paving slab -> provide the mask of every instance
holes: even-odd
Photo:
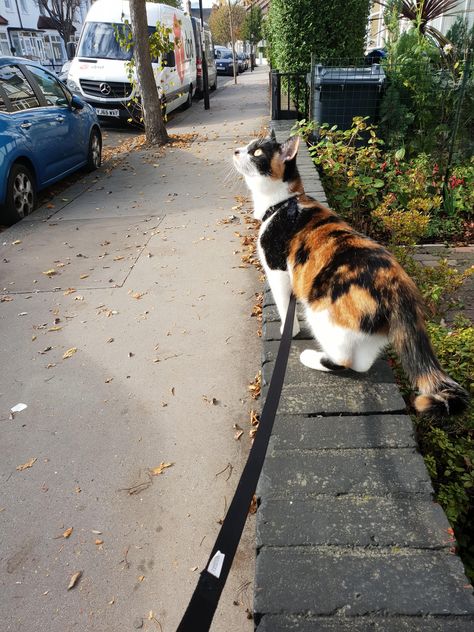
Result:
[[[392,449],[338,450],[287,452],[275,452],[267,457],[258,486],[258,495],[266,499],[281,498],[302,499],[313,498],[322,494],[354,494],[383,496],[397,494],[431,493],[431,482],[420,454],[409,448]]]
[[[459,615],[472,614],[472,587],[468,584],[459,558],[443,551],[417,551],[398,549],[382,553],[377,551],[352,551],[340,547],[308,548],[286,547],[281,549],[263,548],[257,558],[257,581],[255,593],[255,609],[257,613],[285,614],[332,615],[340,614],[358,616],[374,613],[403,616],[444,615]],[[272,582],[260,587],[260,577],[272,577]],[[313,576],[313,582],[308,582],[308,576]]]
[[[392,415],[324,416],[305,417],[300,415],[289,415],[279,414],[275,421],[270,444],[270,454],[274,454],[279,451],[302,450],[308,451],[313,450],[360,448],[398,448],[416,447],[412,418],[406,415]]]
[[[432,501],[413,497],[407,498],[385,497],[365,495],[358,496],[350,495],[329,496],[325,495],[311,500],[303,500],[294,498],[285,500],[263,500],[259,508],[259,518],[257,526],[257,547],[328,546],[340,546],[363,547],[375,549],[379,547],[446,548],[452,548],[452,538],[449,533],[449,524],[441,507]]]
[[[472,632],[474,625],[474,618],[460,616],[448,618],[444,616],[436,617],[404,617],[396,616],[389,618],[382,616],[370,616],[350,617],[338,616],[330,618],[324,617],[277,616],[267,615],[262,618],[258,627],[259,632]]]

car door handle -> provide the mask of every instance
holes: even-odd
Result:
[[[32,125],[32,123],[30,122],[24,122],[20,124],[20,128],[25,129],[29,129]]]
[[[56,117],[56,121],[60,122],[61,124],[65,119],[66,118],[62,115],[59,115]]]

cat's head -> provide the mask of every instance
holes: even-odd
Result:
[[[269,137],[257,139],[251,142],[245,147],[235,149],[233,158],[235,167],[246,179],[247,183],[251,189],[259,184],[262,179],[267,180],[268,184],[281,182],[290,184],[300,179],[296,164],[296,159],[299,143],[299,136],[291,137],[282,144],[278,143],[274,135]]]

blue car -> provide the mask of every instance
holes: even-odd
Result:
[[[91,171],[97,169],[101,165],[102,137],[97,117],[93,108],[71,92],[57,77],[32,61],[16,57],[0,57],[0,224],[12,224],[32,212],[35,208],[37,191],[53,183],[80,168],[84,167]]]

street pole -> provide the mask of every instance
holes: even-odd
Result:
[[[233,63],[234,79],[234,83],[237,84],[237,67],[236,60],[235,45],[233,29],[232,11],[231,0],[228,0],[229,12],[230,29],[231,35],[231,41],[232,49]]]
[[[199,0],[199,4],[201,27],[201,43],[202,53],[201,51],[202,65],[203,91],[204,97],[204,109],[209,111],[210,107],[209,92],[208,71],[206,53],[206,44],[204,28],[203,9],[202,4],[202,0]]]

